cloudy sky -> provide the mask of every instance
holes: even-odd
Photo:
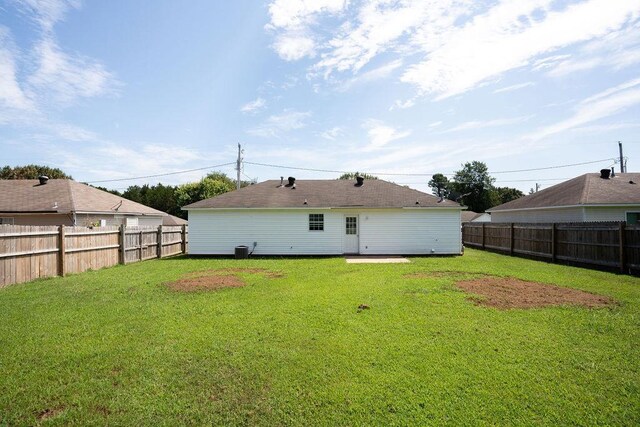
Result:
[[[543,188],[574,176],[612,166],[619,170],[617,141],[622,141],[630,172],[640,169],[640,0],[504,0],[286,0],[258,1],[0,0],[0,164],[18,165],[36,163],[62,168],[80,181],[93,182],[196,169],[234,162],[238,143],[245,148],[244,176],[262,181],[291,175],[301,178],[336,178],[338,173],[264,166],[255,163],[334,171],[365,171],[424,191],[430,174],[455,172],[464,161],[485,161],[498,184],[527,190],[539,183]],[[131,184],[156,183],[175,184],[200,178],[205,169],[153,178],[105,182],[100,185],[122,189]],[[214,168],[234,175],[233,165]]]

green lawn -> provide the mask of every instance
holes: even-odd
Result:
[[[542,425],[640,425],[640,279],[548,264],[469,250],[462,257],[413,259],[411,264],[348,264],[341,258],[231,260],[177,258],[140,263],[0,289],[0,425],[204,425]],[[572,287],[613,297],[620,303],[616,308],[592,309],[569,307],[503,311],[474,305],[453,284],[465,274],[453,273],[423,278],[404,278],[404,274],[431,271],[480,272]],[[256,267],[284,273],[283,278],[269,278],[262,274],[239,274],[250,285],[211,292],[177,293],[163,285],[189,272],[226,267]],[[371,307],[358,313],[359,304]]]

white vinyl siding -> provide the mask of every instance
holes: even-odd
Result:
[[[245,245],[252,249],[256,241],[255,255],[338,255],[343,253],[343,240],[346,234],[345,223],[345,213],[359,215],[360,254],[460,254],[461,248],[460,212],[456,209],[323,210],[204,210],[191,209],[189,213],[189,253],[196,255],[233,255],[235,246]],[[322,213],[324,217],[324,232],[309,231],[309,213]]]
[[[491,212],[491,222],[496,223],[540,223],[581,222],[585,221],[585,214],[583,206],[566,208],[534,209],[518,211],[499,211]]]
[[[198,255],[203,254],[229,255],[234,253],[235,246],[245,245],[252,249],[254,241],[258,243],[253,254],[260,255],[318,255],[342,253],[342,215],[333,214],[328,211],[312,213],[324,213],[324,232],[309,231],[309,211],[275,211],[269,210],[207,211],[189,210],[189,253]]]
[[[589,207],[585,209],[586,213],[586,221],[626,221],[627,216],[627,212],[636,212],[640,211],[640,205],[636,207],[628,206],[630,207]]]
[[[408,209],[406,210],[366,212],[360,213],[360,253],[364,255],[385,254],[397,254],[401,255],[418,254],[459,254],[461,250],[461,233],[460,210],[435,209],[429,210]]]

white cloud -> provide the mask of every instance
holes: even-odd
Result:
[[[298,60],[306,56],[313,57],[315,54],[315,43],[313,39],[306,34],[297,32],[296,34],[288,33],[282,36],[278,36],[273,46],[280,56],[282,58],[288,61],[293,61]]]
[[[320,134],[321,137],[332,141],[337,140],[335,139],[343,135],[343,131],[341,127],[334,127],[332,128],[327,130],[321,133]]]
[[[470,121],[464,122],[458,125],[443,132],[444,133],[471,130],[484,129],[482,128],[505,126],[513,124],[521,123],[530,119],[533,116],[520,116],[522,117],[509,118],[505,118],[489,120],[477,121]]]
[[[78,0],[15,0],[17,4],[23,8],[42,28],[45,31],[52,31],[54,24],[63,19],[67,11],[72,8],[78,9],[82,2]]]
[[[320,56],[310,70],[309,77],[322,76],[333,83],[337,74],[348,72],[356,74],[366,65],[383,53],[404,60],[399,66],[404,68],[400,80],[416,87],[421,95],[431,95],[441,99],[459,94],[496,80],[505,72],[527,66],[540,70],[556,68],[561,61],[568,62],[554,73],[564,75],[608,62],[614,67],[625,67],[640,61],[640,49],[615,48],[623,41],[629,45],[640,37],[636,21],[640,15],[640,0],[582,0],[561,4],[554,0],[536,0],[500,1],[492,3],[469,0],[406,0],[320,1],[316,2],[276,0],[270,4],[271,23],[266,26],[275,34],[276,48],[285,59],[294,60],[304,57]],[[573,60],[557,52],[566,47],[594,42],[592,53]],[[405,60],[421,54],[422,60],[417,63]],[[609,36],[608,42],[597,45],[597,41]],[[541,55],[549,55],[540,61]],[[347,79],[346,88],[351,80]]]
[[[347,0],[275,0],[269,6],[270,22],[265,28],[278,33],[276,40],[272,46],[280,57],[288,61],[295,61],[307,56],[315,56],[316,42],[310,34],[308,27],[314,20],[317,15],[322,13],[335,14],[340,12],[347,6]]]
[[[21,110],[32,110],[34,106],[33,102],[28,98],[22,89],[18,80],[17,73],[17,67],[15,58],[17,54],[16,52],[17,48],[13,44],[9,35],[8,29],[0,26],[0,106],[12,109]]]
[[[535,85],[535,83],[533,82],[525,82],[523,83],[517,84],[497,89],[492,92],[495,94],[500,93],[509,92],[521,89],[527,87]]]
[[[403,61],[399,59],[385,63],[381,66],[348,80],[339,86],[339,90],[345,91],[356,85],[365,84],[389,77],[393,72],[395,70],[402,66]]]
[[[259,97],[256,100],[249,102],[241,107],[241,111],[244,113],[253,113],[262,109],[266,106],[266,102],[263,98]]]
[[[381,148],[393,141],[409,136],[412,132],[408,131],[401,131],[385,124],[379,120],[369,119],[364,122],[362,126],[367,132],[368,137],[370,142],[367,148],[366,146],[366,151],[376,150]]]
[[[561,11],[552,11],[550,0],[523,0],[516,2],[500,3],[484,15],[477,16],[461,29],[453,31],[443,45],[429,53],[427,59],[409,68],[402,77],[402,81],[416,85],[423,94],[433,93],[440,99],[465,92],[507,71],[527,65],[535,57],[578,42],[587,41],[618,29],[631,19],[636,19],[640,10],[640,0],[593,0],[570,5]],[[546,13],[545,19],[537,21],[535,17],[542,8]]]
[[[311,112],[301,112],[293,110],[285,110],[281,115],[272,115],[261,124],[254,128],[247,131],[248,133],[256,136],[280,138],[290,131],[301,129],[306,126],[306,119],[311,116]]]
[[[35,48],[35,54],[37,58],[37,70],[28,78],[28,82],[37,96],[52,99],[63,104],[68,104],[80,97],[91,97],[116,93],[117,84],[113,75],[105,69],[103,65],[92,59],[80,56],[72,56],[62,51],[52,38],[44,38]]]
[[[574,110],[574,114],[569,118],[552,125],[543,128],[532,134],[527,136],[528,139],[535,140],[539,140],[555,134],[575,128],[594,121],[620,113],[635,105],[640,104],[640,78],[638,78],[601,92],[585,99]]]
[[[413,99],[404,100],[404,101],[400,100],[396,100],[393,105],[388,109],[391,111],[397,109],[405,109],[413,107],[415,104],[415,98],[411,98]]]

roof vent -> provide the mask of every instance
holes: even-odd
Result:
[[[356,176],[357,186],[362,186],[364,182],[364,177],[360,176]]]
[[[294,186],[295,182],[295,177],[290,177],[292,176],[288,177],[288,185],[290,186]]]
[[[605,179],[609,179],[610,177],[611,170],[609,169],[601,169],[600,174],[601,172],[600,178]]]
[[[44,185],[48,182],[49,178],[49,177],[45,175],[42,175],[38,177],[38,178],[40,185]]]
[[[637,183],[632,180],[631,181],[630,179],[629,184],[635,184]]]
[[[418,199],[417,199],[415,203],[417,205],[421,204],[420,203]]]
[[[308,203],[306,198],[304,201],[304,205],[307,205]]]
[[[281,178],[280,187],[283,187],[284,185],[284,178],[282,175]]]
[[[296,189],[296,185],[294,182],[291,186],[292,189]]]
[[[615,177],[615,174],[614,167],[611,167],[611,172],[610,177],[613,178]]]

